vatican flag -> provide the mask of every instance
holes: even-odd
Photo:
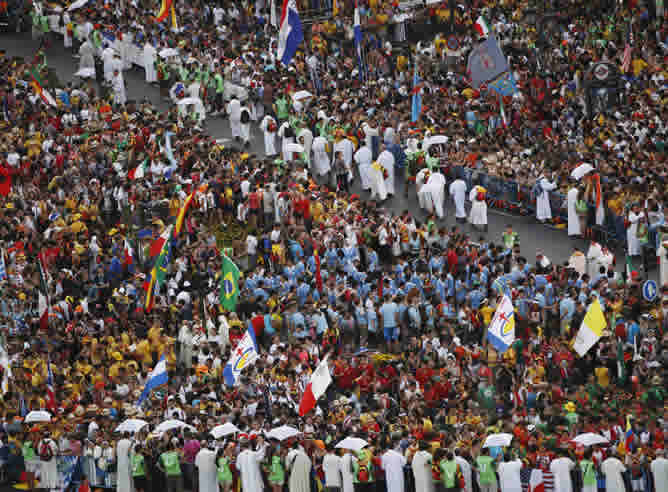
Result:
[[[487,336],[488,340],[499,353],[504,353],[512,344],[515,339],[515,330],[514,309],[510,296],[504,295],[500,303],[497,308],[493,318],[489,326]]]
[[[593,345],[601,338],[603,330],[606,328],[607,324],[601,306],[597,297],[590,305],[580,327],[573,344],[573,349],[577,352],[580,357],[584,356]]]

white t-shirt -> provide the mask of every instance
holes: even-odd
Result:
[[[520,473],[522,466],[522,462],[518,459],[513,461],[499,463],[497,468],[499,476],[500,486],[501,492],[522,492],[522,487]]]
[[[325,487],[341,487],[341,458],[335,454],[329,453],[323,458],[323,469],[325,476]]]
[[[550,470],[554,475],[554,492],[572,492],[572,483],[570,473],[575,465],[571,459],[564,457],[558,458],[552,461],[550,465]]]
[[[246,240],[247,246],[247,252],[249,255],[253,255],[257,254],[257,249],[258,241],[256,237],[252,235],[248,235]]]

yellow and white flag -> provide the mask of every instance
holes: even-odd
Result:
[[[489,326],[487,336],[488,340],[499,353],[504,353],[511,346],[515,339],[515,328],[514,309],[510,296],[504,295],[496,310],[493,318]]]
[[[598,299],[595,299],[590,305],[584,318],[573,344],[573,349],[577,352],[580,357],[584,356],[588,351],[601,337],[603,331],[607,325],[603,312]]]

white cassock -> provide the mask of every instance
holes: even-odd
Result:
[[[288,161],[292,161],[294,153],[287,150],[287,146],[291,143],[294,143],[295,141],[294,137],[285,137],[286,129],[290,127],[289,123],[286,121],[279,127],[278,131],[278,135],[281,139],[281,149],[282,159],[287,162]]]
[[[415,481],[415,492],[434,492],[434,482],[432,477],[431,468],[432,455],[426,451],[420,450],[415,454],[411,465]]]
[[[142,55],[142,59],[145,72],[146,83],[152,83],[157,81],[157,71],[155,66],[157,51],[151,44],[147,42],[144,47]]]
[[[243,451],[237,456],[236,466],[240,472],[242,489],[243,492],[255,492],[262,491],[264,487],[260,466],[265,456],[265,445],[257,451],[253,451],[249,449]]]
[[[103,63],[104,77],[107,82],[111,81],[113,77],[113,71],[114,49],[110,46],[109,46],[103,50],[101,56]]]
[[[87,68],[95,69],[94,52],[94,48],[92,44],[88,39],[79,48],[80,61],[79,66],[79,70]]]
[[[112,80],[112,84],[114,104],[120,105],[124,105],[126,102],[126,94],[124,81],[123,74],[119,72],[118,74],[114,76]]]
[[[444,175],[440,173],[432,173],[427,183],[422,186],[420,193],[423,197],[423,201],[426,209],[429,213],[435,213],[439,218],[443,218],[444,214],[445,188],[446,181]]]
[[[654,479],[655,489],[657,491],[668,491],[668,459],[661,457],[657,457],[651,462],[650,467]]]
[[[377,162],[384,167],[387,172],[388,176],[385,182],[385,186],[388,194],[393,195],[395,190],[394,179],[394,170],[395,160],[393,155],[389,150],[385,150],[380,153],[378,157]]]
[[[420,192],[426,183],[425,176],[429,171],[427,168],[424,168],[416,174],[416,181],[415,179],[416,187],[416,191],[418,198],[419,205],[421,209],[427,209],[427,203],[431,198],[425,193]]]
[[[552,460],[550,464],[550,470],[554,476],[554,492],[573,492],[571,476],[571,471],[575,468],[575,463],[570,458],[564,457],[563,457]]]
[[[466,214],[465,206],[466,196],[467,189],[466,184],[463,180],[458,178],[450,184],[449,193],[453,199],[455,206],[455,214],[456,218],[461,219],[466,219],[467,215]]]
[[[313,142],[313,133],[308,128],[304,128],[299,131],[298,135],[298,139],[303,139],[303,144],[304,150],[303,154],[306,159],[307,165],[310,169],[311,163],[311,153]]]
[[[41,452],[42,446],[47,445],[51,450],[51,454],[52,458],[48,461],[40,460],[41,465],[40,470],[41,472],[39,478],[40,488],[49,489],[54,489],[58,488],[59,482],[59,477],[57,465],[57,460],[58,448],[56,444],[53,440],[49,439],[46,441],[41,441],[38,445],[38,452]]]
[[[69,34],[67,27],[71,22],[71,18],[68,12],[63,13],[63,22],[64,28],[63,32],[64,46],[66,48],[71,48],[72,46],[72,35]]]
[[[227,105],[227,112],[229,116],[230,122],[231,134],[233,138],[241,137],[241,104],[238,99],[232,99]]]
[[[217,470],[216,461],[216,452],[205,447],[198,452],[195,458],[195,465],[198,469],[199,485],[199,492],[218,492]]]
[[[273,124],[277,130],[277,123],[275,119],[270,115],[266,115],[262,120],[260,124],[260,129],[262,130],[264,139],[265,155],[269,157],[277,154],[276,146],[275,145],[276,131],[269,131],[269,127]]]
[[[368,146],[363,146],[354,153],[354,160],[358,166],[361,180],[361,185],[362,189],[366,190],[371,188],[371,173],[372,153]]]
[[[369,149],[373,149],[372,140],[373,142],[373,137],[378,137],[379,135],[378,129],[370,126],[366,121],[362,126],[362,128],[365,134],[365,144]]]
[[[467,460],[460,456],[455,456],[455,461],[459,466],[462,472],[464,478],[465,484],[465,488],[464,492],[473,492],[472,474],[472,470],[470,465]]]
[[[345,453],[341,460],[342,489],[342,492],[354,492],[354,483],[352,457],[350,453]]]
[[[537,197],[536,202],[536,208],[537,206],[536,215],[538,220],[541,221],[551,220],[552,218],[549,196],[549,192],[557,188],[555,183],[549,181],[545,178],[541,176],[540,180],[542,191]]]
[[[330,158],[327,151],[327,140],[323,137],[319,136],[314,138],[312,147],[313,153],[313,159],[314,173],[315,173],[321,176],[327,174],[331,168],[330,163]]]
[[[241,134],[241,138],[243,142],[250,142],[250,121],[251,123],[250,114],[250,108],[244,106],[241,108],[241,112],[247,112],[249,117],[248,122],[245,123],[241,122],[240,125]]]
[[[124,438],[118,441],[116,450],[117,460],[117,483],[116,490],[119,492],[131,492],[133,488],[130,458],[130,449],[133,443],[128,439]]]
[[[335,142],[333,147],[334,155],[337,152],[341,152],[344,163],[348,171],[348,177],[349,181],[353,179],[352,166],[353,157],[354,149],[353,143],[347,138],[343,138],[337,142]]]
[[[289,492],[310,492],[310,475],[312,464],[310,459],[301,448],[297,449],[294,449],[287,453],[286,462],[290,470],[289,481],[288,479]]]
[[[470,224],[477,226],[484,226],[488,224],[487,213],[487,207],[486,200],[478,200],[478,193],[482,191],[480,186],[476,185],[471,190],[469,194],[469,199],[472,203],[469,218]]]
[[[668,242],[661,242],[659,247],[657,251],[657,255],[659,256],[659,277],[660,287],[668,285]]]
[[[405,457],[400,453],[394,450],[389,450],[381,456],[381,466],[385,473],[387,492],[404,492],[404,474],[403,469],[407,462]]]
[[[606,492],[625,492],[626,490],[623,478],[622,473],[626,471],[626,466],[618,459],[614,457],[610,457],[603,461],[601,465],[601,472],[604,474],[606,482]]]
[[[576,208],[576,204],[578,192],[577,188],[573,187],[568,191],[567,196],[568,227],[568,236],[577,236],[582,234],[580,226],[580,220]]]
[[[637,236],[639,221],[643,215],[639,214],[636,214],[631,210],[628,215],[628,220],[630,224],[627,230],[627,240],[628,254],[632,256],[636,256],[641,254],[641,247],[640,242]]]
[[[383,201],[387,198],[388,194],[386,186],[386,181],[383,175],[383,167],[377,162],[371,165],[368,172],[370,183],[370,193],[371,191],[370,199],[374,200],[376,199]]]

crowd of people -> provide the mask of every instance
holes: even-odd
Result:
[[[288,67],[275,57],[280,14],[273,2],[174,2],[174,20],[153,21],[161,6],[142,1],[31,6],[32,35],[44,45],[31,60],[2,53],[0,164],[0,318],[2,322],[2,465],[6,479],[32,489],[190,490],[328,492],[551,491],[663,492],[668,489],[666,371],[668,360],[668,259],[664,245],[666,44],[668,32],[662,3],[563,4],[554,24],[538,22],[524,2],[421,6],[387,2],[322,2],[335,16],[303,26],[305,38]],[[618,230],[630,258],[642,256],[644,265],[621,274],[613,261],[588,264],[579,250],[569,259],[548,258],[508,225],[499,238],[487,234],[487,205],[496,206],[482,175],[500,177],[526,186],[540,222],[552,221],[550,192],[561,189],[567,197],[568,236],[582,236],[593,224]],[[487,87],[472,88],[465,56],[481,39],[472,26],[482,17],[508,57],[518,91],[500,98]],[[172,105],[166,112],[126,96],[123,73],[137,63]],[[503,297],[513,300],[515,339],[503,353],[488,342],[487,330]],[[61,42],[80,59],[76,81],[61,85],[50,73],[47,52]],[[325,359],[333,380],[312,411],[300,416],[299,407],[315,369]],[[601,307],[605,324],[597,343],[581,357],[572,349],[593,305]],[[257,342],[257,359],[243,367],[234,385],[228,385],[225,369],[248,332]],[[242,270],[235,309],[227,309],[220,268],[230,259]],[[601,93],[591,69],[602,62],[619,78],[618,90]],[[646,293],[652,242],[661,264],[657,296]],[[232,140],[223,142],[205,131],[208,119],[229,118]],[[421,210],[393,210],[391,196],[415,189]],[[353,41],[355,5],[363,32],[359,61]],[[251,136],[259,129],[264,152],[252,153]],[[409,38],[420,30],[452,32],[429,34],[417,44]],[[451,207],[458,224],[446,227],[443,216]],[[158,373],[168,377],[154,388]],[[422,99],[414,118],[415,95]]]

